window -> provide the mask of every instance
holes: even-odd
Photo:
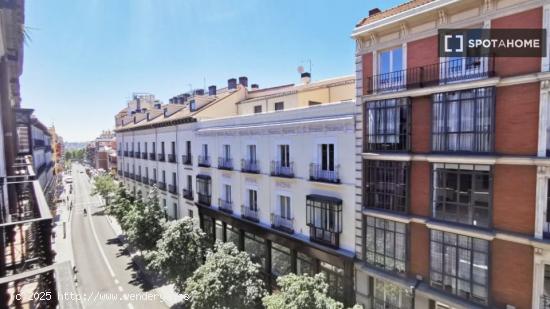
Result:
[[[365,106],[366,110],[365,115],[366,130],[365,137],[365,148],[369,151],[410,151],[410,145],[411,119],[410,98],[401,98],[399,99],[392,99],[367,102]]]
[[[233,242],[236,247],[239,248],[240,246],[240,233],[238,229],[228,224],[226,224],[226,237],[227,237],[226,241],[229,242]]]
[[[176,186],[177,184],[177,177],[175,172],[173,172],[172,175],[172,182],[173,186]]]
[[[310,275],[314,275],[314,270],[313,266],[314,262],[312,258],[309,256],[298,251],[297,256],[296,262],[297,270],[297,274],[299,275],[306,274]]]
[[[490,194],[491,174],[491,167],[487,165],[445,164],[435,164],[433,172],[433,182],[434,186],[433,195],[433,216],[438,219],[454,222],[482,227],[489,227],[490,223],[490,218],[491,198]]]
[[[144,150],[146,154],[148,151],[148,146],[146,141],[144,144]]]
[[[264,239],[253,234],[245,232],[244,244],[245,250],[250,256],[252,262],[257,263],[265,267],[267,254],[266,251],[266,245]]]
[[[148,167],[145,167],[145,178],[148,179],[149,179]]]
[[[253,211],[257,211],[257,191],[252,189],[249,189],[248,192],[248,208]]]
[[[224,145],[223,146],[223,158],[229,160],[231,158],[230,145],[226,144]]]
[[[163,169],[162,174],[162,183],[166,183],[166,173]]]
[[[157,180],[157,172],[156,168],[153,168],[153,181],[156,182]]]
[[[175,156],[176,152],[176,146],[174,141],[172,141],[171,144],[171,154]]]
[[[400,308],[404,309],[409,308],[413,308],[412,301],[412,294],[407,290],[400,286],[387,281],[376,278],[372,278],[373,282],[373,300],[374,308]]]
[[[208,144],[202,144],[202,155],[205,157],[209,156],[208,155]]]
[[[180,218],[178,216],[178,207],[177,203],[173,203],[174,218],[176,219]]]
[[[192,175],[187,175],[187,188],[191,193],[192,189]]]
[[[477,303],[485,305],[488,303],[488,292],[489,268],[488,264],[489,246],[489,241],[441,231],[431,230],[430,259],[430,282],[432,286],[442,289],[450,293]]]
[[[189,104],[189,107],[190,111],[195,111],[196,109],[196,104],[195,100],[191,100]]]
[[[164,142],[161,142],[161,154],[165,154],[165,146]]]
[[[225,184],[223,186],[223,196],[225,201],[230,202],[231,202],[231,185]]]
[[[344,270],[341,268],[320,260],[319,264],[320,272],[324,273],[326,278],[326,282],[327,282],[329,286],[328,293],[329,296],[337,300],[342,301],[344,298]]]
[[[274,109],[275,111],[279,111],[284,110],[284,102],[276,102],[274,105]]]
[[[365,180],[365,190],[364,199],[365,207],[382,209],[400,212],[406,212],[408,208],[408,194],[409,172],[410,162],[390,161],[364,160]]]
[[[494,87],[488,87],[461,91],[433,94],[433,100],[432,123],[432,146],[434,151],[492,152],[493,151],[494,111]]]
[[[366,218],[366,242],[365,246],[366,258],[367,263],[394,272],[404,274],[406,270],[407,249],[406,240],[406,224],[368,216]]]
[[[186,141],[186,152],[187,156],[189,156],[190,158],[191,154],[191,141]]]
[[[154,142],[152,142],[152,149],[153,153],[156,153],[156,143]]]
[[[308,104],[310,106],[314,106],[323,104],[321,102],[313,101],[309,101]]]
[[[252,162],[256,161],[256,145],[247,145],[247,153],[248,159]]]
[[[139,141],[137,145],[138,152],[141,152],[141,146],[140,148],[141,143]]]
[[[288,220],[292,220],[291,211],[290,197],[281,195],[279,197],[279,209],[281,218],[287,219]]]
[[[279,149],[280,163],[281,167],[290,167],[290,160],[289,145],[287,144],[283,144],[285,145],[279,145]]]
[[[339,235],[342,231],[342,200],[335,198],[321,195],[311,194],[306,197],[306,210],[307,224],[310,228],[310,236],[311,240],[320,242],[332,246],[339,247]]]
[[[262,111],[262,106],[260,105],[256,105],[258,106],[254,106],[254,112],[255,114],[263,112]]]
[[[405,84],[403,60],[403,52],[402,47],[398,47],[392,49],[386,50],[379,53],[378,58],[378,70],[379,72],[377,84],[378,84],[378,88],[382,90],[387,89],[399,89],[406,85]]]
[[[272,258],[272,271],[273,275],[278,276],[282,276],[288,274],[292,272],[292,267],[290,249],[274,242],[272,242],[271,254]]]
[[[334,144],[322,144],[318,147],[320,148],[321,170],[326,171],[334,171]]]
[[[193,218],[193,210],[188,210],[188,216],[191,218]]]

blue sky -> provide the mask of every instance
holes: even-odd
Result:
[[[26,24],[32,40],[25,46],[24,72],[21,81],[23,106],[35,109],[35,114],[47,125],[55,124],[57,131],[69,141],[90,141],[103,130],[114,128],[114,114],[122,109],[133,92],[151,92],[163,101],[190,88],[201,88],[213,84],[223,87],[230,77],[248,76],[250,83],[257,83],[263,87],[298,81],[299,77],[296,69],[298,65],[310,66],[304,60],[311,59],[313,80],[354,73],[354,41],[349,37],[355,23],[374,7],[387,8],[405,1],[388,0],[372,1],[365,0],[343,1],[242,0],[238,1],[186,0],[58,0],[52,1],[26,0]]]

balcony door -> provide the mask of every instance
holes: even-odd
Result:
[[[281,218],[288,219],[286,220],[291,220],[292,216],[291,215],[291,210],[290,197],[281,195],[279,197],[279,210]]]
[[[256,161],[256,145],[247,145],[247,153],[248,159],[252,162]]]
[[[381,90],[392,90],[399,89],[405,86],[405,78],[403,61],[403,51],[402,47],[398,47],[386,50],[379,53],[378,59],[378,63],[379,77],[377,83],[377,88]]]
[[[285,144],[286,145],[279,145],[279,156],[281,167],[289,167],[290,165],[290,158],[289,145]]]
[[[248,203],[249,201],[248,208],[252,211],[257,211],[257,191],[255,190],[249,189],[248,192]]]
[[[335,163],[334,144],[320,144],[319,147],[320,169],[323,171],[334,171],[335,169]]]
[[[226,144],[227,145],[223,145],[223,154],[222,154],[224,159],[229,160],[231,157],[230,149],[230,145]]]

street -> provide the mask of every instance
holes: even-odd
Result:
[[[108,219],[103,213],[99,197],[90,195],[92,188],[89,178],[84,172],[84,167],[79,164],[73,164],[72,172],[73,180],[73,215],[71,223],[72,233],[72,241],[75,263],[77,270],[78,290],[82,297],[83,308],[167,308],[158,295],[150,286],[138,277],[130,256],[124,249]],[[87,215],[84,215],[84,209],[87,209]]]

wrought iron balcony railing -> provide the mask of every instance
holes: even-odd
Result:
[[[232,170],[233,168],[233,162],[231,158],[219,157],[218,158],[218,169],[228,170]]]
[[[156,160],[156,153],[152,152],[153,153],[149,153],[149,160],[154,160],[152,161]]]
[[[149,181],[149,185],[152,186],[156,185],[157,183],[156,179],[150,179]]]
[[[130,177],[130,173],[128,172],[124,172],[124,177],[129,178]]]
[[[211,196],[203,193],[198,192],[198,202],[203,205],[206,206],[210,206],[211,204]]]
[[[177,185],[170,184],[172,185],[168,185],[168,192],[172,194],[176,194],[178,193],[177,186]]]
[[[146,152],[142,152],[141,154],[141,158],[145,160],[147,160],[147,153]]]
[[[147,185],[149,184],[149,180],[148,177],[143,176],[141,179],[141,181],[142,183]]]
[[[258,160],[242,159],[241,162],[241,171],[247,173],[260,173],[260,164]]]
[[[374,75],[367,78],[366,91],[369,94],[384,92],[388,92],[427,87],[451,83],[455,82],[472,80],[491,77],[495,76],[494,67],[494,57],[483,58],[470,57],[466,58],[461,58],[419,67],[414,67],[403,70]]]
[[[292,234],[294,233],[294,228],[293,226],[294,218],[283,217],[277,214],[272,213],[271,216],[271,223],[273,228]]]
[[[219,198],[218,201],[218,205],[219,209],[225,212],[229,213],[233,213],[232,205],[232,201]]]
[[[167,155],[168,157],[168,162],[173,163],[177,163],[176,156],[175,154],[169,154]]]
[[[129,151],[129,157],[134,157],[134,151]]]
[[[271,175],[280,177],[293,178],[294,176],[294,163],[292,162],[286,162],[286,163],[279,161],[271,161]]]
[[[241,205],[241,217],[255,222],[259,222],[259,212],[257,208],[257,205],[253,207],[246,205]]]
[[[182,191],[183,198],[187,199],[188,200],[194,200],[193,191],[189,189],[185,189],[185,187]]]
[[[340,233],[319,228],[312,226],[310,226],[310,240],[319,243],[332,247],[338,248],[339,246],[339,237]]]
[[[134,152],[134,157],[138,159],[140,158],[141,153],[139,152]]]
[[[158,182],[157,185],[160,190],[165,191],[166,189],[166,183],[162,182]]]
[[[192,165],[192,155],[188,154],[186,155],[182,155],[182,164],[187,165]]]
[[[128,151],[124,151],[124,157],[128,157]]]
[[[339,165],[334,166],[332,170],[327,169],[322,167],[321,164],[310,163],[310,180],[313,181],[323,182],[336,184],[340,184],[339,171]]]
[[[165,154],[163,153],[161,153],[157,155],[157,160],[161,162],[164,162],[165,160]]]
[[[198,166],[201,167],[209,167],[211,166],[210,157],[211,156],[207,156],[199,155],[198,158]]]
[[[550,296],[548,295],[542,295],[540,301],[540,309],[550,309]]]
[[[117,151],[117,156],[120,156],[118,157],[122,156],[122,151],[120,150]]]

